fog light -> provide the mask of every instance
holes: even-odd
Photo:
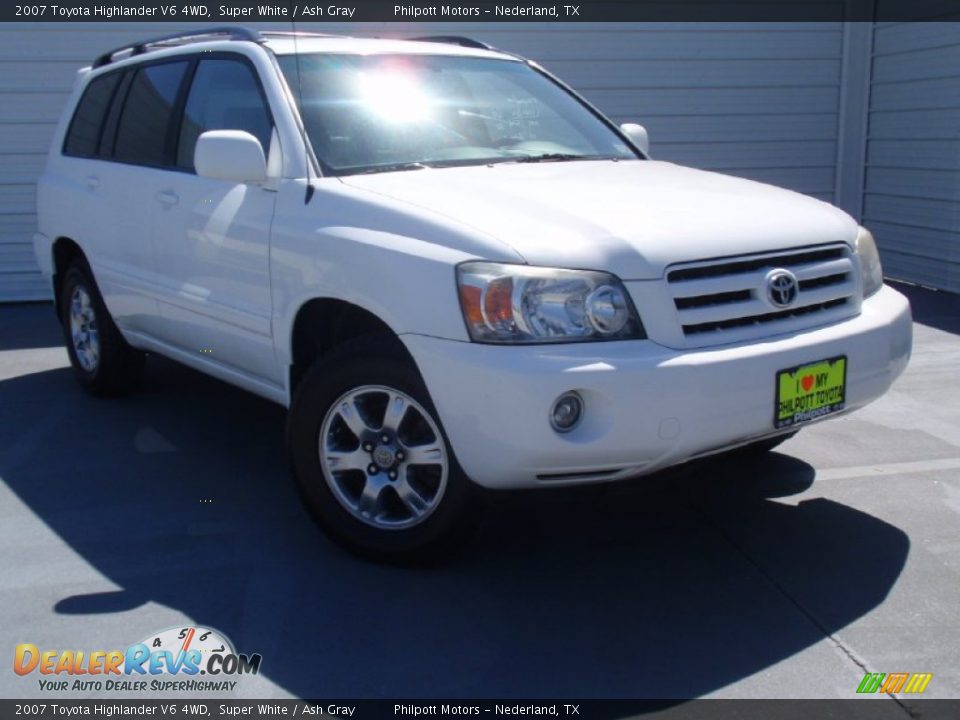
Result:
[[[563,394],[556,400],[550,414],[550,423],[554,430],[561,433],[569,432],[577,426],[583,417],[583,402],[578,393],[572,391]]]

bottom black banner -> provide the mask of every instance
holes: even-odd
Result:
[[[361,720],[378,718],[484,717],[521,718],[544,717],[581,718],[585,720],[612,720],[622,718],[643,717],[652,720],[747,720],[755,718],[766,720],[884,720],[960,718],[960,700],[933,700],[905,701],[885,696],[847,700],[567,700],[562,701],[524,700],[491,701],[487,700],[414,701],[358,700],[302,700],[296,701],[250,700],[175,701],[167,700],[0,700],[0,718],[153,717],[178,718],[346,718]]]

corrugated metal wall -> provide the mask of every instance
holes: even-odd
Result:
[[[302,24],[298,28],[360,35],[405,36],[466,33],[501,48],[531,57],[566,80],[617,122],[638,121],[649,127],[655,157],[779,184],[827,200],[834,199],[843,36],[840,23],[581,24],[575,27],[546,24]],[[52,129],[73,82],[76,68],[89,63],[97,53],[131,40],[181,29],[186,25],[119,23],[109,24],[0,24],[0,300],[43,298],[48,294],[35,269],[30,242],[35,225],[34,182],[41,170]]]
[[[889,275],[960,293],[960,129],[960,22],[924,22],[920,23],[878,23],[874,29],[873,59],[864,201],[864,222],[873,230],[881,250],[885,271]]]

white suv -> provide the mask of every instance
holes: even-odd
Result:
[[[871,234],[829,204],[774,187],[648,159],[646,133],[639,125],[616,126],[538,65],[462,38],[389,41],[219,28],[146,42],[107,53],[83,71],[58,129],[39,188],[38,261],[52,283],[71,361],[81,383],[97,395],[128,389],[143,368],[145,352],[162,354],[289,407],[288,445],[293,472],[307,504],[333,538],[364,554],[416,558],[446,547],[466,527],[475,487],[512,488],[615,481],[740,446],[770,448],[808,422],[858,408],[882,395],[907,364],[912,344],[909,304],[884,283]]]

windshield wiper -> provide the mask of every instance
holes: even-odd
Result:
[[[344,169],[338,174],[343,175],[356,175],[435,168],[455,167],[486,164],[555,162],[581,160],[618,160],[614,157],[603,155],[587,155],[568,153],[545,153],[537,155],[510,157],[441,160],[430,160],[423,162],[403,162]]]
[[[568,153],[544,153],[537,155],[533,155],[510,159],[508,162],[525,163],[554,162],[582,160],[608,160],[613,158],[609,156],[599,155],[587,155]]]
[[[557,161],[563,161],[579,159],[586,157],[582,155],[566,153],[546,153],[538,155],[533,155],[517,158],[515,162],[522,163],[550,162]]]
[[[371,166],[343,172],[341,174],[357,175],[362,174],[370,174],[374,173],[424,169],[430,166],[420,162],[405,162],[401,163],[395,163]]]

